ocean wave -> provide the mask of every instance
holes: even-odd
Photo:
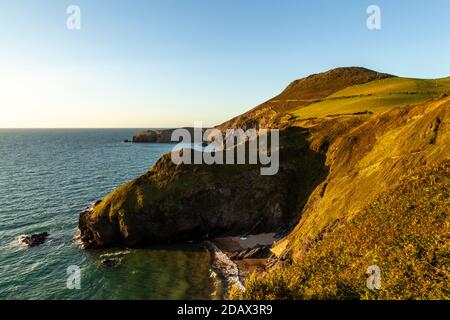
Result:
[[[232,286],[236,286],[240,291],[245,291],[245,288],[240,278],[239,274],[239,270],[236,264],[224,253],[213,243],[209,241],[205,241],[205,243],[210,249],[210,250],[214,255],[213,268],[219,271],[224,277],[227,284],[227,290],[231,289]]]
[[[10,242],[9,247],[12,249],[24,249],[28,248],[28,246],[27,244],[23,242],[23,238],[24,238],[27,236],[24,234],[17,236],[14,240]]]
[[[129,250],[123,250],[125,251],[120,251],[111,253],[107,253],[100,255],[100,258],[113,257],[118,257],[126,255],[131,253],[131,251]]]
[[[73,242],[78,246],[81,248],[84,248],[84,245],[81,239],[81,230],[77,227],[75,232],[73,236]]]

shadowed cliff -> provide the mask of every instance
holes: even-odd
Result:
[[[305,204],[308,196],[314,188],[326,175],[325,159],[323,155],[309,148],[306,132],[300,128],[288,128],[280,132],[280,167],[278,173],[272,176],[261,175],[260,165],[240,164],[230,165],[183,164],[175,165],[168,154],[162,157],[151,170],[142,176],[120,187],[98,204],[92,212],[86,211],[80,217],[80,229],[85,247],[100,247],[124,244],[130,246],[206,239],[210,237],[274,231],[282,231],[298,222],[298,216],[294,214]]]

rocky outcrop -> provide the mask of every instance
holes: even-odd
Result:
[[[137,143],[173,143],[173,141],[171,141],[171,135],[174,129],[169,129],[165,130],[149,130],[141,131],[135,134],[132,139],[132,142]]]
[[[115,257],[116,258],[105,258],[101,260],[100,265],[104,267],[114,267],[119,266],[122,262],[122,258],[118,257],[119,258]]]
[[[181,141],[172,141],[171,136],[175,129],[163,129],[161,130],[147,130],[141,131],[135,134],[132,139],[132,142],[137,143],[177,143]],[[186,127],[182,128],[189,131],[193,138],[194,132],[194,128],[190,127]]]

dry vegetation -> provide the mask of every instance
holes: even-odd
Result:
[[[380,195],[354,218],[341,223],[333,229],[326,232],[313,244],[298,262],[272,270],[263,277],[254,274],[247,282],[245,294],[235,290],[231,291],[231,298],[258,299],[449,299],[450,295],[450,259],[450,236],[449,232],[450,220],[450,160],[426,169],[422,169],[408,176],[394,189]],[[370,290],[366,287],[367,267],[371,265],[378,265],[381,269],[381,290]]]

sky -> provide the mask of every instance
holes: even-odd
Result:
[[[193,126],[194,121],[203,121],[204,126],[216,125],[244,112],[276,95],[293,80],[339,66],[360,66],[401,76],[421,78],[450,77],[450,1],[446,0],[370,0],[132,0],[0,0],[0,128],[157,128]],[[381,30],[369,30],[366,25],[368,5],[378,5],[381,10]],[[77,5],[81,10],[80,30],[68,30],[66,23],[69,16],[66,11],[69,5]]]

